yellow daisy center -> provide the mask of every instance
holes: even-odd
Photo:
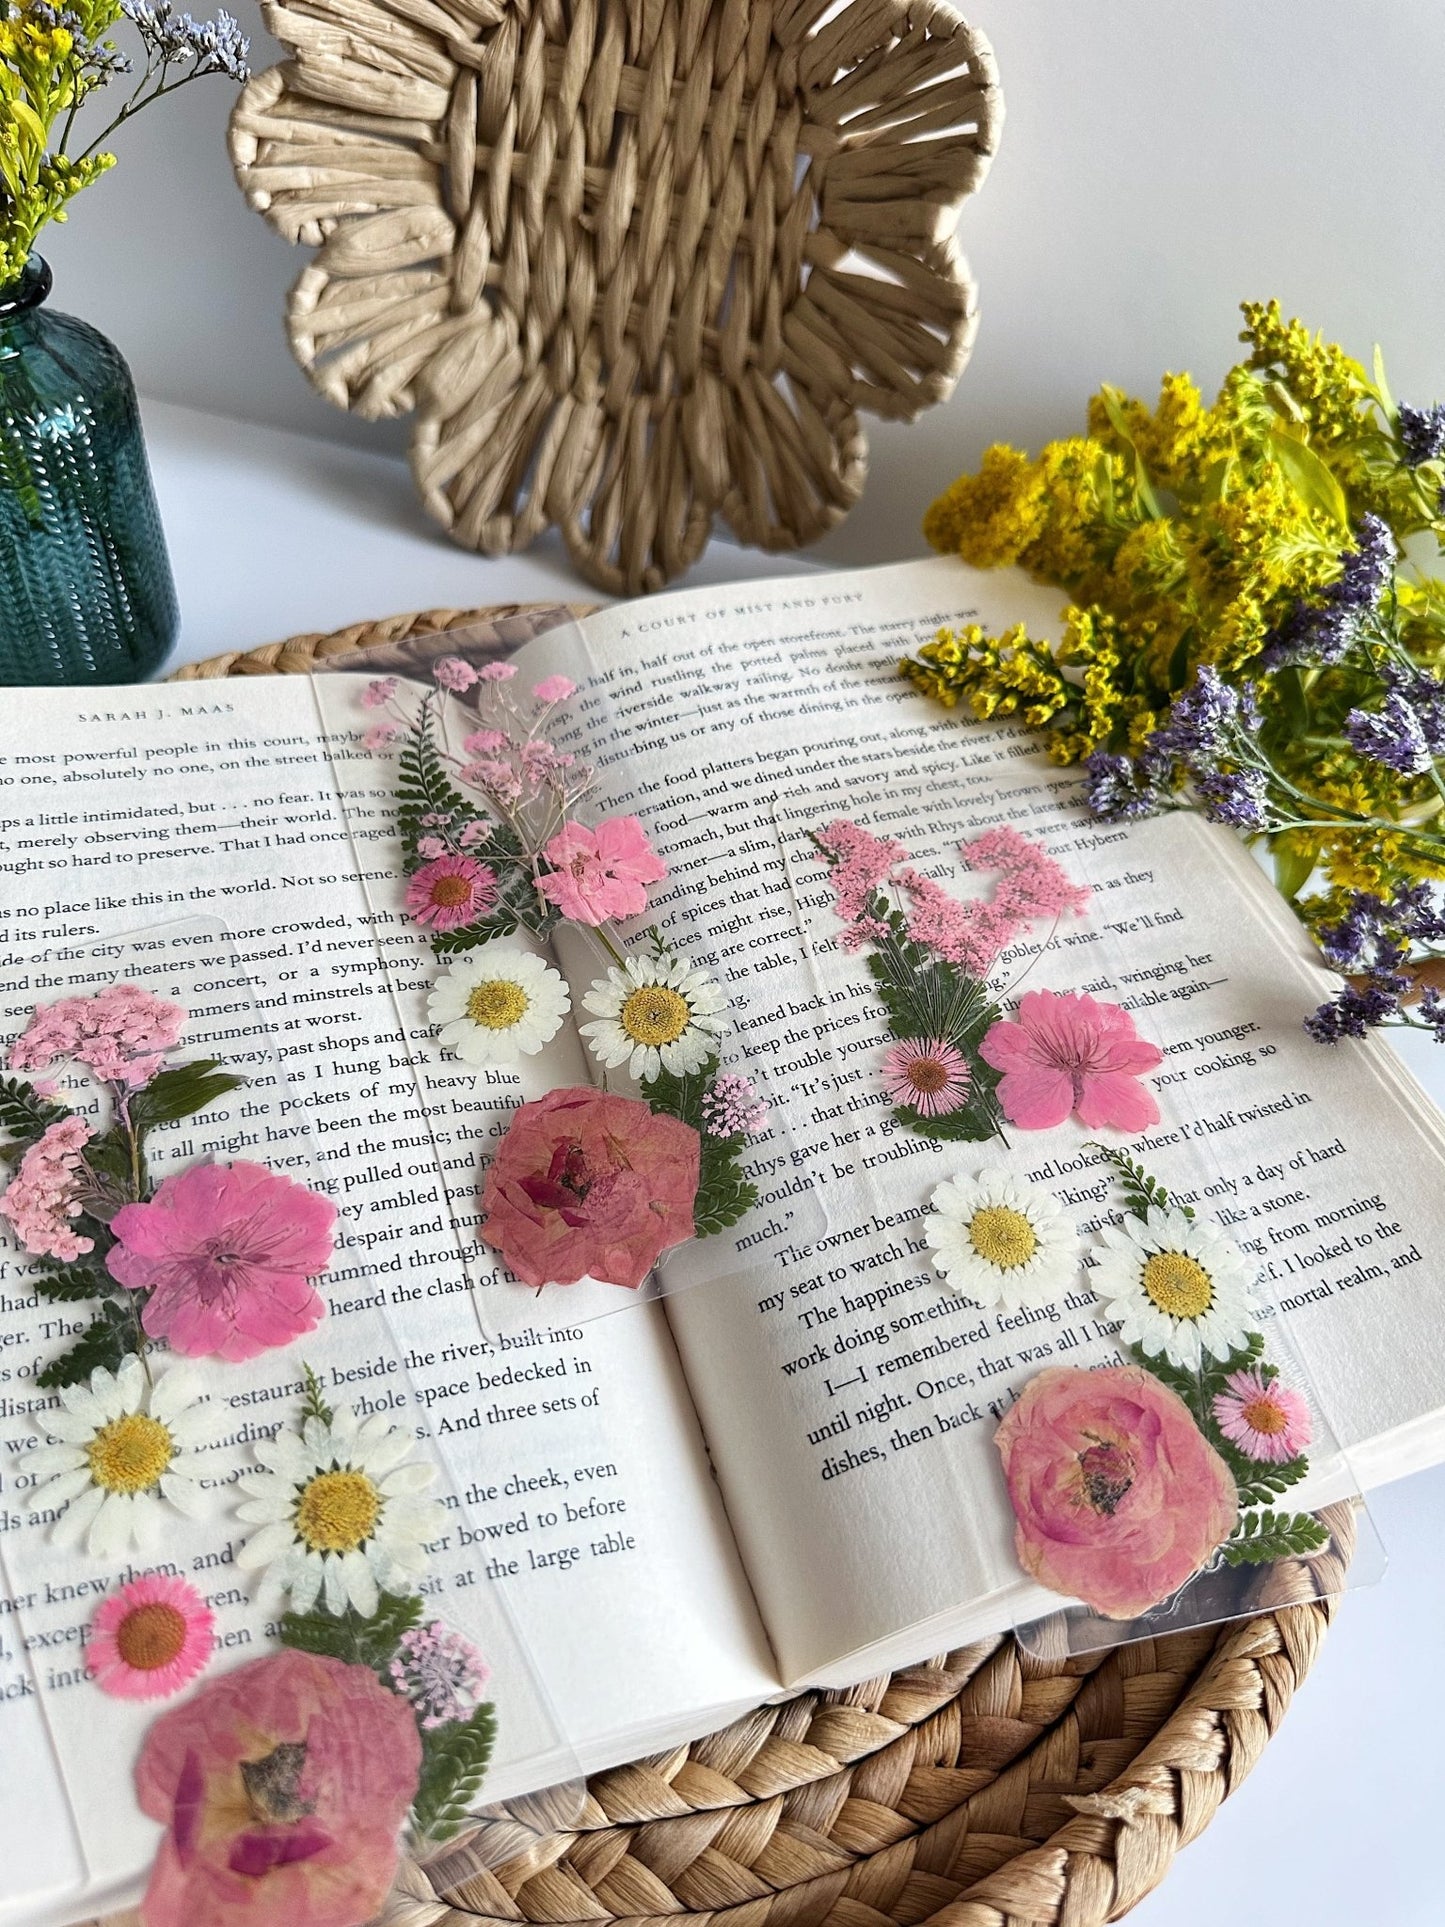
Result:
[[[472,884],[466,876],[445,875],[433,880],[430,887],[430,899],[437,907],[454,908],[468,903],[472,895]]]
[[[636,1044],[658,1047],[674,1042],[687,1028],[693,1015],[686,999],[674,989],[660,985],[649,985],[633,991],[623,1003],[620,1014],[621,1027]]]
[[[150,1602],[126,1614],[116,1631],[116,1647],[122,1661],[131,1668],[142,1671],[156,1670],[169,1664],[179,1656],[185,1644],[187,1633],[186,1620],[178,1609],[162,1602]]]
[[[371,1536],[382,1510],[382,1495],[369,1477],[354,1470],[334,1470],[316,1475],[304,1488],[295,1511],[296,1530],[311,1552],[347,1553],[356,1550]]]
[[[155,1488],[175,1457],[173,1441],[166,1427],[147,1414],[127,1414],[107,1423],[96,1432],[88,1448],[92,1481],[111,1494],[132,1495]]]
[[[1284,1432],[1288,1425],[1288,1416],[1276,1400],[1263,1396],[1246,1402],[1240,1409],[1241,1420],[1254,1432],[1264,1435],[1276,1435]]]
[[[468,1017],[476,1024],[494,1030],[511,1029],[525,1016],[529,1003],[528,995],[518,983],[508,980],[490,980],[477,985],[468,996],[466,1010]]]
[[[1143,1289],[1153,1305],[1167,1316],[1188,1320],[1198,1319],[1210,1309],[1214,1301],[1214,1286],[1209,1274],[1195,1259],[1183,1253],[1164,1250],[1151,1256],[1144,1266],[1142,1277]]]
[[[999,1269],[1011,1269],[1026,1264],[1034,1255],[1038,1247],[1038,1238],[1029,1220],[1023,1213],[1006,1206],[986,1206],[975,1212],[967,1227],[970,1242],[980,1258]]]

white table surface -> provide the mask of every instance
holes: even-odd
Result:
[[[1381,1583],[1347,1597],[1315,1669],[1245,1789],[1179,1859],[1164,1885],[1129,1917],[1141,1927],[1210,1927],[1223,1921],[1306,1927],[1441,1927],[1445,1913],[1438,1849],[1441,1734],[1445,1734],[1445,1467],[1384,1487],[1369,1504],[1391,1564]],[[144,407],[157,491],[171,547],[182,611],[182,643],[167,666],[407,609],[540,599],[597,600],[552,543],[515,558],[488,560],[460,551],[430,526],[416,502],[404,463],[338,445],[151,402]],[[699,582],[778,574],[798,565],[717,542],[690,579]],[[1445,1053],[1411,1055],[1445,1104]]]

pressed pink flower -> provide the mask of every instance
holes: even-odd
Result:
[[[720,1072],[702,1099],[703,1120],[709,1135],[722,1139],[736,1136],[759,1137],[767,1131],[769,1113],[768,1106],[748,1077],[736,1072]]]
[[[1135,1366],[1098,1369],[1046,1368],[1029,1381],[994,1433],[1016,1522],[1015,1547],[1023,1568],[1042,1585],[1082,1600],[1103,1616],[1124,1620],[1140,1615],[1178,1589],[1203,1566],[1233,1530],[1238,1510],[1236,1487],[1221,1457],[1207,1441],[1182,1399],[1151,1374]]]
[[[104,1600],[94,1615],[84,1658],[100,1689],[113,1696],[134,1699],[169,1698],[188,1684],[207,1666],[214,1649],[214,1615],[194,1587],[181,1578],[158,1573],[137,1578]]]
[[[494,728],[484,728],[470,733],[462,740],[462,749],[469,755],[479,756],[493,754],[504,749],[510,740],[504,731]]]
[[[417,839],[417,852],[425,859],[434,860],[447,854],[447,845],[443,839],[433,834],[428,834]]]
[[[38,1141],[27,1149],[11,1182],[0,1198],[0,1212],[10,1223],[24,1248],[33,1255],[50,1257],[68,1263],[94,1249],[93,1240],[77,1235],[69,1221],[81,1210],[78,1192],[85,1146],[93,1134],[85,1119],[72,1115],[48,1126]]]
[[[896,1105],[911,1107],[924,1117],[942,1116],[956,1111],[966,1102],[971,1083],[971,1071],[963,1055],[943,1038],[909,1039],[892,1045],[885,1054],[881,1075],[885,1090]]]
[[[592,926],[638,914],[647,907],[646,885],[667,877],[667,866],[652,848],[636,816],[605,818],[592,831],[578,824],[568,824],[545,846],[544,855],[555,867],[537,885],[544,896],[557,904],[566,919]]]
[[[1225,1390],[1214,1396],[1213,1414],[1224,1435],[1254,1460],[1279,1463],[1296,1457],[1312,1442],[1312,1422],[1304,1394],[1273,1379],[1267,1379],[1258,1367],[1233,1373],[1225,1380]]]
[[[493,661],[484,665],[480,672],[480,680],[497,683],[513,679],[518,671],[514,663]]]
[[[894,865],[907,857],[903,845],[891,839],[879,840],[848,819],[838,818],[817,833],[816,841],[830,859],[829,879],[835,895],[837,914],[842,921],[850,924],[867,915],[869,895],[888,878]]]
[[[361,701],[364,707],[373,709],[383,707],[395,696],[400,680],[393,676],[374,680],[368,684],[362,695]]]
[[[413,1705],[423,1728],[429,1730],[469,1718],[481,1703],[481,1694],[491,1672],[477,1646],[438,1620],[404,1633],[388,1672],[395,1690]]]
[[[459,657],[447,657],[439,660],[433,665],[433,676],[438,685],[452,692],[461,693],[471,688],[479,679],[478,671]]]
[[[217,1677],[151,1726],[135,1771],[141,1809],[165,1828],[140,1913],[144,1927],[355,1927],[379,1911],[395,1875],[401,1826],[419,1783],[421,1744],[413,1711],[368,1668],[289,1648]]]
[[[402,734],[400,727],[392,723],[378,723],[367,728],[362,734],[360,741],[360,748],[367,753],[378,753],[392,746]]]
[[[309,1281],[325,1272],[331,1260],[336,1207],[327,1197],[257,1163],[238,1162],[231,1165],[198,1164],[162,1181],[149,1203],[124,1205],[110,1225],[117,1242],[107,1256],[107,1270],[125,1287],[150,1292],[142,1314],[144,1330],[185,1356],[215,1356],[232,1362],[246,1360],[314,1329],[326,1307]]]
[[[1022,928],[1018,921],[989,902],[957,899],[917,869],[906,868],[899,872],[898,882],[910,898],[909,938],[974,976],[983,978],[1003,948]]]
[[[458,835],[457,841],[463,849],[468,849],[485,840],[488,834],[487,825],[480,820],[474,819],[464,824]]]
[[[482,1196],[486,1215],[480,1234],[525,1285],[572,1284],[585,1277],[637,1289],[662,1253],[694,1235],[693,1205],[699,1180],[700,1142],[697,1132],[669,1115],[653,1113],[647,1104],[587,1087],[557,1090],[519,1107],[487,1172]]]
[[[1129,1012],[1082,993],[1027,992],[1020,1001],[1016,1020],[998,1020],[985,1035],[979,1050],[985,1062],[1004,1073],[996,1090],[1006,1119],[1023,1130],[1056,1127],[1073,1112],[1087,1129],[1110,1127],[1135,1133],[1157,1122],[1160,1114],[1155,1096],[1139,1081],[1138,1073],[1155,1069],[1162,1061],[1162,1051],[1138,1035]]]
[[[958,846],[966,864],[975,871],[992,870],[1000,874],[992,898],[992,908],[1017,921],[1018,928],[1004,941],[1012,941],[1028,920],[1070,912],[1080,914],[1087,909],[1091,895],[1088,885],[1075,885],[1061,866],[1039,846],[1008,825],[993,828]]]
[[[67,998],[36,1009],[25,1031],[10,1049],[9,1061],[12,1071],[42,1071],[57,1059],[71,1059],[86,1066],[102,1081],[116,1083],[129,1090],[143,1086],[153,1078],[164,1062],[164,1054],[178,1042],[188,1014],[183,1007],[130,983],[119,983],[91,996]]]
[[[423,864],[408,880],[404,906],[417,924],[443,932],[461,928],[483,915],[497,899],[497,878],[494,870],[462,854],[439,857]]]
[[[533,687],[533,696],[539,703],[550,705],[566,701],[575,693],[577,685],[564,675],[556,674],[543,679]]]

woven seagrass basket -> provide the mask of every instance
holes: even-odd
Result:
[[[458,1927],[526,1922],[548,1927],[960,1927],[1095,1927],[1124,1915],[1163,1879],[1177,1850],[1199,1834],[1257,1761],[1319,1651],[1354,1543],[1354,1512],[1345,1505],[1326,1514],[1334,1539],[1322,1554],[1261,1569],[1255,1617],[1055,1662],[1030,1656],[1009,1636],[982,1641],[844,1691],[810,1692],[760,1708],[718,1733],[590,1779],[582,1816],[497,1865],[495,1819],[426,1862],[404,1862],[383,1927]],[[576,612],[562,605],[516,605],[485,611],[434,611],[312,636],[182,669],[182,677],[298,672],[364,649],[369,663],[413,663],[446,651],[447,630],[490,623],[499,653]]]

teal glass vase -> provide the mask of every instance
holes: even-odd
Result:
[[[174,644],[178,623],[175,592],[149,471],[134,387],[126,363],[116,348],[93,327],[44,306],[52,284],[49,266],[33,255],[19,281],[0,291],[0,685],[118,683],[143,679],[158,667]]]

